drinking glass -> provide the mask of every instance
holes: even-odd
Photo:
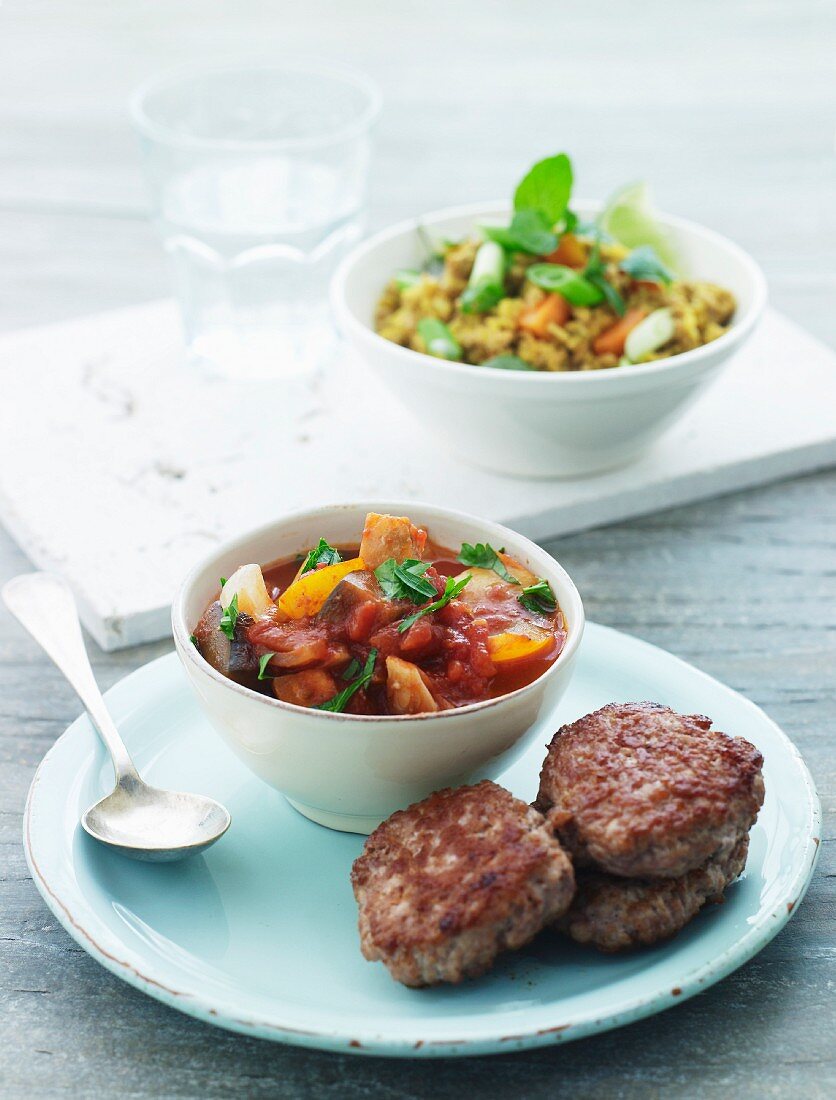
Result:
[[[289,378],[311,372],[329,339],[326,298],[329,275],[340,258],[362,234],[372,127],[382,102],[376,86],[362,74],[327,65],[252,65],[190,67],[156,77],[141,86],[131,98],[131,115],[139,133],[152,200],[154,220],[163,241],[191,355],[224,376],[234,378]]]

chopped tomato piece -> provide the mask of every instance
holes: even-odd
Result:
[[[522,312],[518,322],[519,327],[539,338],[546,338],[549,334],[549,326],[554,325],[565,325],[571,316],[571,307],[567,300],[561,295],[555,292],[550,294],[538,304]]]
[[[572,233],[565,233],[561,238],[557,248],[545,257],[546,262],[577,268],[584,267],[586,263],[586,251],[578,239]]]
[[[619,356],[623,354],[626,340],[629,334],[648,314],[647,310],[640,308],[634,308],[629,310],[614,324],[602,332],[593,342],[593,349],[597,355],[611,354]]]

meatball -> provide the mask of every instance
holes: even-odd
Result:
[[[592,864],[614,875],[642,878],[677,878],[715,858],[722,860],[729,856],[754,823],[764,796],[761,753],[747,741],[710,729],[711,720],[699,715],[685,716],[655,703],[613,703],[559,730],[552,740],[541,773],[537,807],[544,814],[579,866]]]
[[[567,909],[574,892],[574,872],[567,856],[539,813],[489,780],[475,785],[436,792],[425,800],[394,814],[371,834],[352,871],[352,883],[359,908],[359,926],[362,952],[369,961],[382,960],[396,980],[413,987],[473,978],[489,970],[499,952],[523,946]]]
[[[748,836],[738,842],[730,854],[712,859],[700,867],[676,879],[630,880],[596,871],[582,871],[578,873],[577,893],[568,911],[554,925],[580,944],[592,944],[604,952],[610,953],[640,946],[648,946],[671,937],[684,927],[708,901],[721,902],[724,889],[739,876],[745,865],[748,849]]]

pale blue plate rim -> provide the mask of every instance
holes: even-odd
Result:
[[[659,647],[599,624],[587,623],[586,646],[607,640],[636,649],[649,661],[661,661],[700,682],[709,690],[731,696],[776,735],[803,785],[807,800],[807,825],[794,876],[770,907],[759,910],[756,922],[723,953],[685,971],[673,987],[667,981],[664,988],[644,989],[641,973],[630,981],[639,987],[635,994],[571,1021],[540,1019],[521,1034],[504,1034],[500,1016],[485,1015],[492,1023],[491,1033],[451,1040],[394,1037],[367,1030],[359,1020],[349,1031],[329,1027],[301,1029],[280,1014],[259,1017],[233,999],[205,997],[199,987],[172,990],[165,982],[165,976],[129,951],[85,903],[84,897],[61,892],[51,880],[57,869],[49,865],[51,853],[48,844],[35,849],[33,838],[42,789],[57,781],[58,788],[66,784],[66,776],[51,775],[53,763],[86,718],[82,716],[72,723],[45,755],[34,776],[25,806],[23,829],[24,850],[33,881],[53,915],[77,943],[100,964],[127,983],[176,1010],[223,1029],[300,1046],[338,1052],[397,1057],[440,1057],[504,1053],[569,1041],[631,1023],[683,1002],[719,981],[753,957],[776,936],[797,909],[812,879],[820,848],[821,809],[812,778],[794,742],[760,708],[726,685]],[[152,687],[159,674],[178,664],[172,652],[146,664],[116,683],[106,694],[115,698],[137,687],[141,693]],[[184,677],[183,693],[189,693]]]

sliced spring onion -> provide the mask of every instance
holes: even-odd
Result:
[[[477,251],[468,284],[460,299],[461,308],[465,313],[486,312],[505,296],[504,278],[505,274],[505,251],[496,241],[489,240],[482,243]]]
[[[482,363],[483,366],[495,369],[519,371],[534,371],[537,369],[516,355],[506,354],[493,357]]]
[[[597,304],[604,299],[604,293],[588,279],[573,269],[563,265],[547,263],[533,264],[526,272],[527,279],[548,292],[558,292],[573,305],[587,306]]]
[[[423,318],[418,322],[417,329],[425,345],[427,354],[452,361],[458,361],[462,359],[463,352],[461,347],[449,328],[441,321],[436,318]]]
[[[632,363],[638,363],[670,341],[674,337],[675,327],[673,317],[670,308],[661,308],[651,313],[632,330],[627,337],[625,344],[625,354]]]
[[[396,286],[400,291],[416,285],[420,281],[422,273],[414,269],[403,269],[396,272],[395,279]]]

